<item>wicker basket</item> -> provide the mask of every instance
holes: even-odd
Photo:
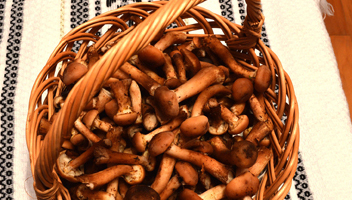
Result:
[[[71,130],[75,121],[89,101],[100,91],[105,81],[124,63],[134,54],[151,42],[158,32],[174,22],[178,27],[174,29],[189,32],[195,30],[203,30],[205,34],[188,34],[188,38],[205,36],[214,34],[213,29],[220,28],[224,34],[215,36],[225,42],[231,50],[244,50],[235,55],[239,63],[248,68],[254,70],[261,64],[269,66],[272,72],[272,81],[271,86],[265,93],[265,103],[266,109],[275,126],[274,130],[269,134],[272,148],[274,153],[261,180],[259,190],[254,199],[284,199],[291,186],[293,177],[297,166],[299,142],[298,107],[294,91],[290,78],[283,69],[278,57],[260,39],[260,33],[264,18],[260,11],[261,9],[260,0],[247,0],[247,16],[243,26],[232,23],[223,17],[195,5],[204,0],[173,0],[169,2],[138,3],[125,6],[103,14],[92,19],[69,32],[61,41],[38,76],[31,92],[26,129],[26,136],[28,148],[30,154],[31,168],[34,179],[34,187],[38,199],[70,199],[69,193],[62,183],[54,168],[64,139],[70,138]],[[106,47],[107,43],[112,42],[116,43],[104,55],[70,91],[61,110],[55,109],[54,102],[55,97],[60,96],[64,89],[64,85],[60,78],[64,69],[69,61],[78,58],[87,59],[87,48],[93,43],[98,50]],[[46,118],[50,120],[56,114],[48,134],[40,135],[38,129],[41,118]],[[126,22],[132,16],[141,16],[144,21],[137,26],[127,27]],[[111,26],[105,34],[99,37],[96,33],[104,26]],[[184,18],[194,18],[199,23],[192,25],[186,25]],[[77,53],[71,51],[76,41],[83,41]],[[263,56],[257,56],[254,50],[259,50]],[[284,124],[282,120],[284,115],[288,116]],[[278,93],[274,93],[276,86],[278,89]],[[121,30],[120,34],[116,34],[117,30]]]

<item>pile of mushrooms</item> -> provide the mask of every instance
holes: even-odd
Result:
[[[158,39],[133,56],[116,71],[105,83],[102,89],[88,104],[74,124],[71,140],[65,140],[55,168],[61,178],[63,183],[69,190],[73,199],[163,199],[250,199],[257,194],[259,186],[259,176],[265,169],[272,156],[268,134],[275,128],[265,109],[264,93],[271,84],[271,71],[267,66],[261,65],[255,70],[248,68],[235,59],[233,54],[216,36],[209,36],[188,38],[185,32],[168,30]],[[108,50],[109,45],[96,50],[95,59],[75,60],[62,69],[62,79],[66,92],[85,75],[91,66]],[[44,118],[39,125],[40,135],[49,130],[51,122]],[[65,104],[65,95],[55,97],[55,107],[59,109]]]

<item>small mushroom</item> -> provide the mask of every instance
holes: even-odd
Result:
[[[146,66],[142,63],[137,55],[133,55],[129,60],[129,62],[133,65],[138,67],[138,69],[145,73],[147,75],[154,80],[160,84],[163,85],[165,81],[165,79],[159,76],[156,72],[152,70],[154,68],[152,67],[150,67]],[[165,62],[164,60],[163,62]],[[153,68],[151,69],[149,68]]]
[[[204,200],[200,197],[199,197],[197,193],[196,193],[192,190],[185,188],[180,193],[178,196],[178,199],[180,200],[184,199],[184,200],[188,199],[186,200]]]
[[[249,104],[251,109],[253,113],[253,114],[258,121],[264,121],[268,120],[268,116],[266,111],[265,109],[260,102],[260,101],[255,94],[252,94],[250,98],[249,99]]]
[[[224,121],[228,123],[228,133],[234,135],[234,134],[238,134],[245,130],[248,126],[249,122],[247,115],[241,115],[237,117],[234,113],[233,113],[226,107],[222,105],[220,105],[221,111],[221,117]]]
[[[251,80],[247,78],[239,78],[233,83],[232,88],[232,96],[234,100],[238,103],[243,103],[247,101],[251,96],[253,93],[253,84]]]
[[[205,38],[204,39],[204,44],[209,47],[209,49],[221,59],[225,64],[228,67],[238,76],[246,78],[251,78],[255,77],[255,72],[250,71],[241,66],[234,58],[228,48],[223,45],[215,36],[210,36]]]
[[[87,64],[83,61],[79,59],[68,64],[66,68],[65,67],[61,80],[62,78],[62,82],[67,86],[72,84],[76,82],[88,72],[88,69]]]
[[[118,106],[118,110],[116,114],[115,114],[113,118],[114,122],[118,125],[124,126],[133,124],[136,120],[138,116],[138,114],[132,110],[131,101],[128,90],[131,84],[131,80],[129,79],[125,79],[120,81],[118,79],[117,81],[110,84],[110,87],[117,101]]]
[[[246,140],[251,142],[256,145],[258,145],[261,140],[271,132],[274,128],[274,126],[270,118],[267,118],[269,119],[263,122],[261,121],[255,124],[251,130],[246,138]]]
[[[152,188],[157,192],[160,194],[165,188],[167,184],[169,179],[171,178],[172,174],[176,161],[174,158],[169,156],[165,154],[163,154],[163,156],[159,166],[159,169],[154,181],[151,185],[151,189]]]
[[[133,146],[135,147],[138,152],[144,152],[146,148],[148,142],[150,142],[154,136],[162,132],[169,131],[171,131],[175,129],[180,126],[181,123],[186,119],[187,115],[188,114],[183,111],[181,111],[177,117],[173,119],[169,122],[167,124],[163,125],[149,133],[145,135],[144,135],[139,132],[138,132],[133,136],[132,141]]]
[[[178,76],[179,79],[181,83],[185,83],[187,80],[186,73],[186,69],[185,65],[183,61],[183,56],[179,50],[175,50],[170,53],[170,57],[171,57],[173,62],[174,62]]]
[[[190,73],[190,77],[194,76],[201,68],[201,65],[199,60],[195,54],[190,51],[186,49],[181,49],[180,52],[181,52],[183,56],[186,69],[186,71],[189,71]]]
[[[87,105],[85,108],[85,110],[93,110],[93,109],[98,111],[98,113],[101,113],[105,108],[105,104],[109,102],[109,101],[113,99],[113,97],[111,93],[107,90],[103,88],[102,88],[97,96],[93,98],[92,99]]]
[[[89,189],[94,190],[95,188],[99,188],[104,185],[117,178],[130,173],[134,173],[133,167],[128,165],[115,165],[104,170],[91,174],[76,176],[76,178],[79,182],[84,183]]]
[[[187,185],[193,187],[198,183],[198,173],[190,163],[182,161],[178,161],[175,166],[175,169],[178,174],[182,179],[182,185]]]
[[[256,76],[254,82],[254,88],[257,92],[262,93],[266,91],[269,87],[271,83],[272,77],[271,71],[267,65],[260,65],[256,73]]]
[[[226,198],[235,199],[241,198],[247,196],[252,196],[256,194],[259,188],[259,182],[258,178],[249,172],[246,172],[234,178],[231,182],[227,184],[225,191]]]
[[[225,194],[226,185],[225,184],[221,184],[211,188],[199,195],[200,198],[206,200],[215,200],[222,199],[226,197]]]
[[[99,115],[99,111],[97,110],[90,110],[83,116],[82,121],[86,126],[87,128],[91,130],[98,129],[103,130],[101,131],[107,132],[111,130],[112,129],[112,125],[111,124],[104,121],[100,120]]]
[[[166,186],[164,190],[160,193],[160,200],[166,200],[181,186],[181,182],[179,181],[179,177],[176,175],[174,175],[169,181]]]
[[[211,155],[213,153],[213,149],[212,145],[208,142],[206,141],[202,141],[197,138],[196,138],[188,141],[183,144],[182,143],[182,148],[186,149],[190,149],[194,151],[203,153],[209,155]]]
[[[142,95],[139,87],[136,81],[132,80],[131,84],[130,85],[129,91],[131,102],[131,107],[133,112],[137,113],[137,119],[135,120],[135,124],[141,124],[142,122]]]
[[[137,165],[141,165],[145,167],[147,171],[153,171],[155,166],[155,162],[156,162],[154,157],[150,156],[148,151],[145,151],[142,156],[133,154],[127,153],[114,152],[110,150],[103,147],[98,147],[94,149],[95,164],[110,164],[108,163],[114,164],[122,164]]]
[[[163,67],[163,70],[165,74],[166,78],[165,82],[163,84],[168,87],[168,88],[173,89],[181,85],[182,84],[180,80],[177,78],[177,74],[173,65],[172,66],[172,61],[169,55],[165,53],[164,52],[165,63]]]
[[[146,200],[160,200],[160,197],[158,193],[150,187],[149,187],[145,185],[135,185],[131,187],[127,190],[124,200],[139,200],[141,199]]]
[[[144,103],[142,105],[142,114],[143,126],[147,131],[151,131],[156,128],[158,124],[158,120],[154,110],[153,107],[148,104]]]
[[[225,164],[231,165],[235,165],[242,168],[247,168],[251,166],[255,163],[258,154],[256,146],[252,143],[244,140],[243,141],[235,142],[232,146],[232,150],[228,149],[221,139],[217,136],[210,139],[209,143],[213,146],[214,154],[213,152],[213,157]]]

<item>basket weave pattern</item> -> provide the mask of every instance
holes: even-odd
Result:
[[[271,87],[265,92],[265,101],[266,109],[275,126],[274,130],[269,135],[274,154],[269,163],[260,184],[260,188],[255,199],[284,199],[290,188],[297,165],[299,141],[298,108],[291,80],[284,70],[278,58],[273,51],[264,45],[260,38],[260,31],[265,17],[261,14],[260,0],[247,0],[248,14],[243,26],[232,23],[223,17],[197,6],[203,0],[174,0],[169,2],[163,1],[159,2],[131,4],[103,14],[94,18],[69,32],[61,41],[53,52],[34,83],[30,99],[26,130],[26,136],[35,188],[38,199],[70,199],[68,191],[63,185],[55,170],[56,159],[58,158],[63,140],[71,138],[71,130],[75,121],[88,103],[100,90],[113,73],[134,54],[151,42],[158,32],[174,22],[179,27],[172,29],[189,32],[195,30],[203,30],[205,34],[188,34],[188,38],[209,36],[214,34],[213,29],[220,28],[224,34],[216,35],[218,39],[223,40],[231,50],[239,52],[235,56],[239,63],[251,70],[256,70],[261,63],[270,67],[272,74],[272,80]],[[71,90],[66,99],[64,106],[58,111],[54,107],[54,98],[61,95],[64,89],[64,85],[59,78],[62,74],[69,61],[79,58],[83,60],[87,59],[89,46],[93,43],[97,52],[111,43],[114,44],[75,86]],[[49,120],[58,112],[49,131],[45,136],[38,134],[38,127],[41,119],[47,116]],[[142,16],[143,22],[137,26],[128,27],[126,23],[132,16]],[[78,41],[83,41],[78,53],[72,51],[73,44]],[[105,26],[110,27],[106,33],[100,37],[95,34]],[[194,18],[198,24],[188,25],[183,20],[187,18]],[[257,56],[255,50],[261,51],[263,57]],[[288,116],[284,124],[281,120],[284,115]],[[278,93],[274,93],[276,85]],[[47,92],[47,96],[43,96],[43,92]]]

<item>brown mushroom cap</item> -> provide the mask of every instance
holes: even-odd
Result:
[[[205,134],[208,130],[209,128],[209,124],[207,116],[201,115],[199,116],[197,116],[186,119],[181,125],[180,127],[181,133],[185,136],[190,138],[194,138]]]
[[[93,124],[95,119],[97,118],[99,113],[98,110],[91,110],[87,112],[82,119],[82,121],[86,126],[88,129],[92,129]]]
[[[245,102],[250,98],[253,93],[253,85],[252,81],[247,78],[239,78],[233,83],[232,88],[232,96],[235,101],[239,103],[241,103]]]
[[[149,144],[149,148],[148,148],[150,155],[154,157],[166,151],[173,141],[175,136],[172,131],[165,131],[167,132],[162,132],[158,134],[153,137]]]
[[[127,174],[123,176],[124,179],[128,184],[133,185],[141,183],[144,180],[145,176],[145,170],[143,166],[139,165],[133,165],[132,168],[133,172]]]
[[[254,88],[257,92],[262,93],[266,91],[269,87],[271,83],[272,77],[271,72],[268,66],[264,65],[261,65],[258,69],[256,73],[256,76],[254,82]]]
[[[186,64],[187,71],[190,71],[191,75],[192,76],[196,74],[201,68],[201,66],[200,62],[198,58],[195,54],[190,51],[186,49],[181,49],[180,51],[182,54],[184,58],[185,66]]]
[[[179,106],[178,99],[176,95],[173,91],[170,91],[166,86],[162,86],[158,88],[155,91],[154,97],[158,107],[162,112],[165,116],[167,118],[173,118],[177,116],[179,111]]]
[[[138,57],[141,62],[146,65],[152,69],[154,69],[164,65],[165,61],[163,53],[158,49],[151,45],[148,45],[140,51],[138,53]]]
[[[259,179],[249,172],[246,172],[242,174],[233,179],[230,183],[228,183],[226,187],[225,192],[226,197],[230,198],[231,199],[236,199],[241,198],[247,196],[251,196],[257,193],[257,192],[259,188]]]
[[[156,191],[149,187],[145,185],[135,185],[131,187],[130,187],[127,192],[125,196],[124,200],[142,200],[140,199],[147,200],[160,200],[160,196],[159,195]]]
[[[244,140],[242,141],[236,142],[232,145],[231,154],[230,152],[231,159],[228,160],[231,161],[231,164],[235,165],[242,168],[246,168],[250,167],[255,163],[258,156],[258,151],[255,145],[248,141]]]
[[[87,65],[80,61],[76,60],[76,61],[69,63],[63,72],[62,81],[65,85],[70,85],[76,82],[88,72],[88,68]]]
[[[182,161],[178,161],[175,166],[175,168],[180,177],[182,177],[183,181],[186,184],[184,185],[195,186],[198,182],[198,174],[197,172],[190,163]]]

